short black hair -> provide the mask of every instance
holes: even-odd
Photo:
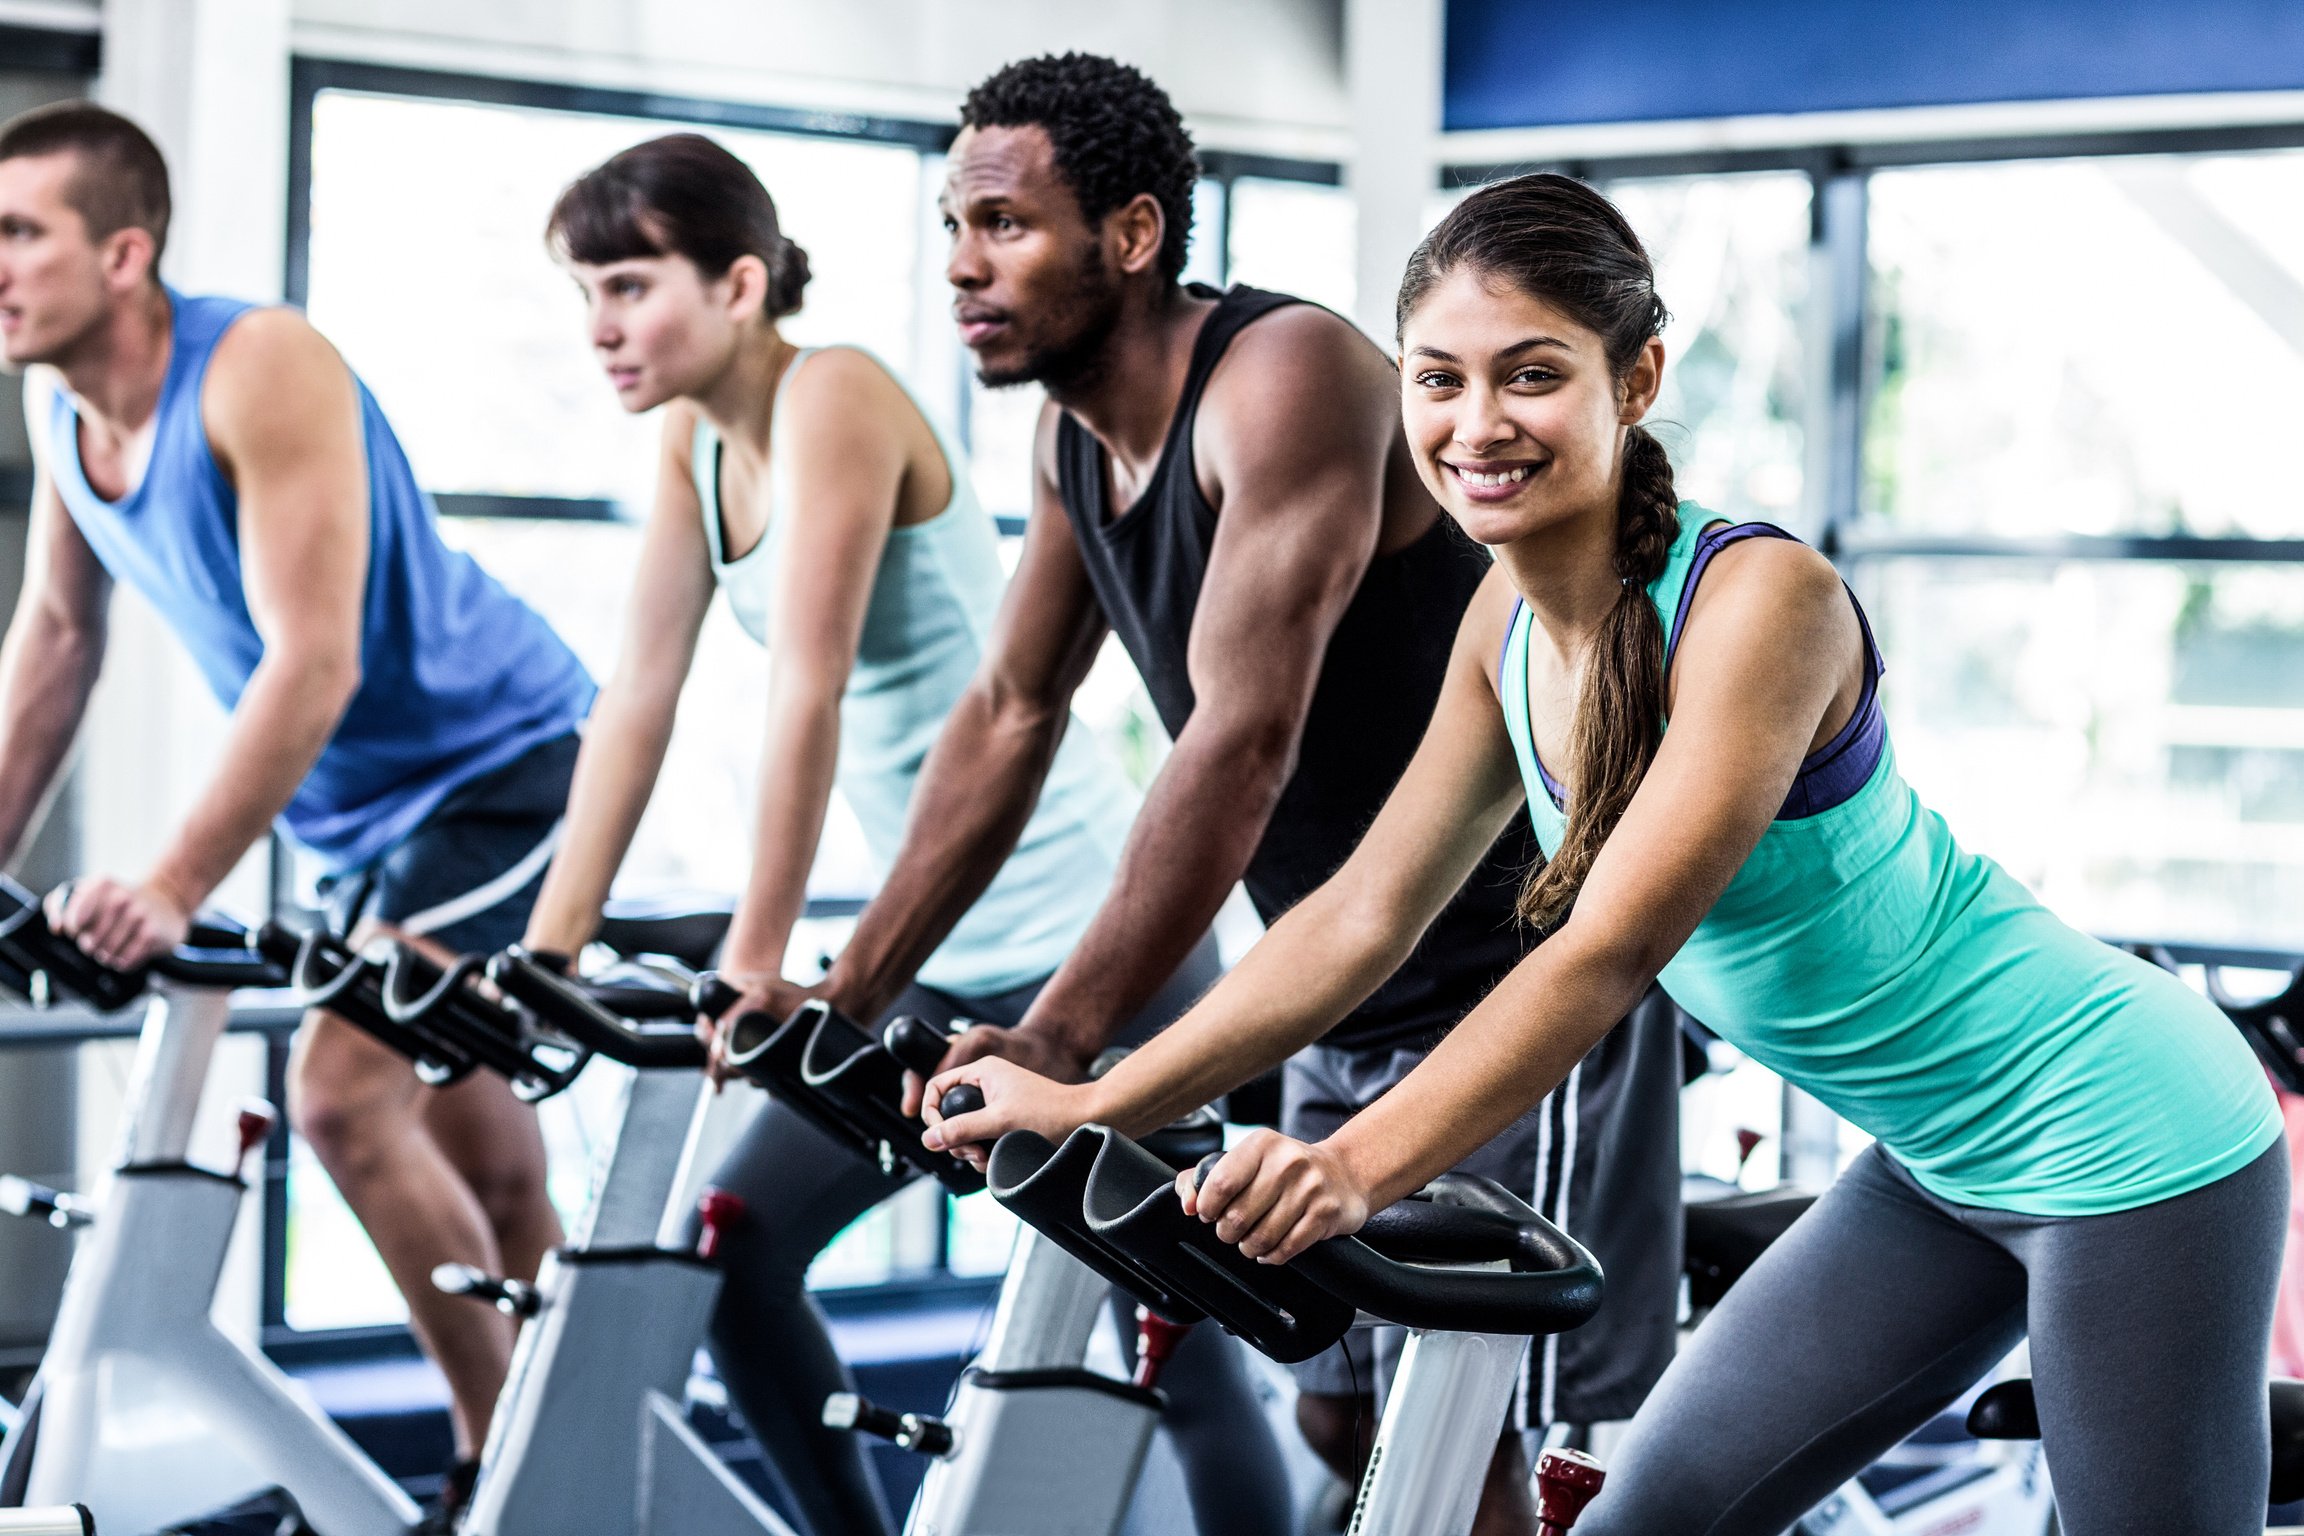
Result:
[[[1192,196],[1199,169],[1191,137],[1167,94],[1139,70],[1100,55],[1072,52],[1012,62],[972,89],[961,110],[964,127],[1041,127],[1050,137],[1057,169],[1072,189],[1086,217],[1093,223],[1140,194],[1150,194],[1163,210],[1165,229],[1159,260],[1162,273],[1172,283],[1184,269],[1192,222]]]
[[[155,263],[166,242],[171,213],[169,179],[165,161],[153,140],[130,119],[89,102],[74,100],[34,108],[0,124],[0,160],[71,153],[79,157],[67,189],[67,199],[84,220],[92,239],[101,240],[130,225],[146,230],[153,238]]]

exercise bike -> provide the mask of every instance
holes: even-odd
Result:
[[[0,1467],[0,1505],[53,1504],[78,1499],[106,1531],[136,1534],[208,1512],[264,1490],[285,1487],[327,1536],[401,1536],[418,1515],[410,1499],[260,1353],[216,1329],[209,1312],[247,1181],[246,1162],[272,1130],[271,1106],[253,1105],[239,1114],[239,1153],[229,1169],[211,1169],[188,1162],[189,1143],[212,1053],[228,1022],[233,988],[283,984],[280,968],[250,949],[247,931],[203,922],[191,943],[130,974],[104,967],[49,929],[37,897],[0,878],[0,982],[37,1003],[66,994],[108,1013],[149,995],[124,1109],[120,1148],[101,1211],[59,1192],[22,1187],[25,1212],[84,1231],[45,1355]]]
[[[851,1393],[832,1394],[823,1408],[825,1424],[872,1435],[930,1460],[904,1529],[919,1536],[1110,1536],[1121,1529],[1165,1401],[1156,1382],[1181,1333],[1160,1315],[1138,1317],[1134,1378],[1125,1382],[1087,1369],[1088,1346],[1112,1295],[1109,1280],[1027,1226],[1018,1233],[985,1346],[963,1374],[944,1416],[893,1412]],[[892,1171],[900,1162],[964,1195],[984,1188],[985,1180],[966,1161],[921,1145],[922,1123],[900,1112],[904,1073],[931,1076],[949,1047],[947,1035],[917,1019],[897,1019],[878,1038],[822,1002],[811,1002],[780,1023],[761,1013],[739,1017],[730,1028],[727,1062],[832,1137]],[[1161,1134],[1188,1161],[1221,1145],[1222,1122],[1205,1111]],[[707,1013],[722,1013],[736,1001],[732,990],[708,984],[699,994]]]
[[[1411,1335],[1372,1450],[1349,1528],[1359,1536],[1462,1536],[1471,1527],[1488,1463],[1521,1371],[1528,1336],[1564,1331],[1587,1321],[1601,1303],[1602,1275],[1590,1254],[1498,1185],[1466,1175],[1445,1175],[1418,1196],[1377,1214],[1358,1235],[1324,1241],[1286,1265],[1257,1264],[1184,1212],[1173,1194],[1178,1162],[1105,1127],[1089,1125],[1058,1146],[1030,1132],[1012,1132],[995,1144],[987,1172],[993,1197],[1041,1235],[1174,1327],[1212,1320],[1282,1364],[1311,1358],[1363,1319],[1407,1327]],[[1566,1532],[1603,1483],[1599,1465],[1579,1451],[1546,1451],[1536,1473],[1543,1531]],[[946,1114],[967,1113],[981,1101],[965,1086],[945,1096]],[[1197,1160],[1202,1180],[1220,1154]]]

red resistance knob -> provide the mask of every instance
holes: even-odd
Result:
[[[746,1207],[740,1197],[715,1187],[707,1187],[698,1200],[701,1228],[696,1247],[698,1257],[708,1261],[716,1258],[723,1236],[743,1219]]]
[[[251,1099],[243,1102],[237,1114],[238,1154],[236,1165],[244,1164],[250,1154],[267,1141],[276,1122],[276,1111],[269,1102]]]
[[[1583,1452],[1572,1450],[1551,1450],[1541,1454],[1536,1471],[1540,1536],[1568,1532],[1603,1485],[1605,1472],[1598,1462]]]
[[[1736,1139],[1739,1151],[1737,1169],[1740,1174],[1757,1149],[1767,1138],[1763,1133],[1747,1128],[1736,1131]]]
[[[1138,1353],[1134,1384],[1145,1389],[1156,1387],[1162,1369],[1194,1325],[1174,1323],[1139,1305],[1137,1312],[1139,1327]]]

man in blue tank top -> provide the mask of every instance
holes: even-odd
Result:
[[[555,835],[592,682],[544,622],[439,538],[432,510],[374,399],[297,312],[175,294],[155,274],[170,214],[166,168],[150,139],[124,118],[81,102],[26,113],[0,129],[0,353],[27,378],[27,415],[37,466],[25,584],[0,657],[0,851],[17,846],[68,753],[101,664],[111,582],[124,578],[160,612],[232,716],[221,759],[180,827],[141,879],[84,878],[53,916],[93,956],[126,967],[182,940],[191,913],[275,824],[327,870],[340,918],[427,936],[449,950],[491,949],[518,938]],[[511,1325],[488,1310],[435,1292],[427,1276],[447,1260],[527,1275],[557,1237],[534,1115],[488,1073],[441,1092],[419,1087],[408,1064],[337,1018],[315,1013],[300,1033],[291,1070],[291,1113],[382,1252],[452,1390],[460,1453],[475,1456],[510,1356]]]

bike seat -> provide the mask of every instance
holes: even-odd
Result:
[[[1781,1188],[1755,1192],[1738,1191],[1703,1199],[1691,1193],[1684,1207],[1684,1269],[1689,1281],[1691,1306],[1698,1308],[1714,1306],[1775,1240],[1815,1203],[1816,1195],[1795,1189]]]
[[[1174,1195],[1175,1169],[1143,1147],[1105,1126],[1076,1130],[1060,1148],[1030,1132],[1012,1132],[995,1146],[988,1175],[995,1198],[1144,1305],[1178,1323],[1208,1315],[1283,1364],[1306,1359],[1336,1342],[1360,1314],[1419,1330],[1535,1335],[1566,1331],[1586,1321],[1599,1306],[1602,1276],[1592,1256],[1498,1185],[1468,1176],[1446,1175],[1417,1197],[1374,1216],[1360,1234],[1324,1241],[1286,1265],[1262,1265],[1216,1237],[1212,1226],[1186,1214]]]
[[[623,956],[665,955],[699,971],[709,966],[732,921],[733,911],[722,905],[673,900],[632,900],[611,900],[604,911],[596,939]]]
[[[2304,1381],[2274,1379],[2268,1385],[2272,1457],[2268,1496],[2270,1504],[2284,1504],[2304,1498]],[[1966,1419],[1968,1433],[1976,1439],[2019,1440],[2039,1438],[2040,1426],[2032,1382],[2029,1378],[2016,1378],[1993,1384],[1977,1397]]]

